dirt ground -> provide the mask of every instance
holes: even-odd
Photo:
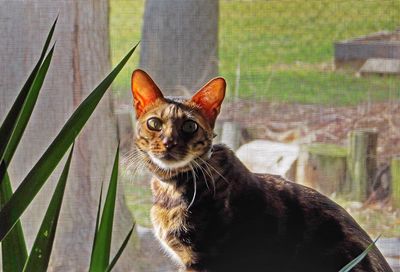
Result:
[[[349,132],[355,129],[365,128],[374,129],[378,132],[378,160],[379,164],[388,163],[392,157],[400,155],[400,101],[396,101],[376,103],[369,103],[356,106],[342,107],[332,107],[316,105],[286,104],[266,102],[260,102],[241,100],[242,101],[226,103],[223,107],[219,121],[233,120],[241,125],[243,132],[243,140],[248,141],[254,139],[264,139],[282,142],[312,143],[316,142],[323,143],[330,143],[342,145],[346,145]]]

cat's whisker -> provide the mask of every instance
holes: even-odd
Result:
[[[133,150],[127,152],[121,157],[123,157],[122,162],[124,164],[130,161],[130,160],[140,158],[141,154],[142,155],[137,149],[133,149]]]
[[[203,168],[206,173],[210,178],[211,182],[213,186],[213,189],[214,197],[216,192],[215,181],[214,176],[213,176],[209,167],[208,164],[204,163],[203,163],[207,169],[202,166],[203,165],[199,164]]]
[[[130,175],[131,179],[130,177],[130,182],[133,183],[138,173],[144,169],[145,165],[145,163],[143,162],[138,162],[140,163],[136,164],[132,175]]]
[[[128,162],[127,160],[125,166],[127,170],[131,170],[132,166],[134,171],[136,167],[140,164],[144,163],[143,159],[141,158],[136,158],[134,159],[130,159]]]
[[[196,174],[194,170],[192,165],[190,163],[189,165],[191,169],[193,178],[193,182],[194,190],[192,199],[190,203],[187,208],[188,211],[190,208],[193,204],[194,203],[197,192],[197,191]]]
[[[229,181],[217,170],[210,164],[205,160],[200,157],[197,157],[203,162],[207,165],[221,177],[225,182],[229,184]]]
[[[189,152],[189,154],[197,158],[192,161],[194,161],[198,159],[202,162],[197,164],[202,167],[206,172],[209,176],[213,186],[214,197],[216,193],[216,189],[214,176],[212,173],[211,169],[215,171],[222,179],[228,183],[228,181],[213,167],[205,160],[199,156],[193,153]],[[203,163],[207,169],[209,170],[207,170],[203,167],[202,166]]]
[[[191,161],[193,162],[202,173],[204,180],[205,183],[207,188],[208,188],[209,191],[210,189],[210,188],[207,181],[207,178],[205,174],[202,166],[197,162],[196,161],[196,160]]]

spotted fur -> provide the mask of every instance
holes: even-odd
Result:
[[[360,254],[372,241],[366,233],[343,208],[314,190],[289,181],[274,175],[252,173],[241,163],[231,150],[222,145],[212,145],[213,129],[214,121],[210,122],[209,118],[213,116],[213,111],[204,112],[192,99],[170,98],[162,97],[141,108],[141,113],[138,119],[135,143],[142,160],[154,175],[151,184],[153,196],[153,206],[151,210],[151,217],[155,233],[170,254],[185,271],[229,272],[242,271],[316,271],[336,272]],[[375,246],[367,256],[353,271],[387,272],[391,270],[381,253]],[[182,123],[188,119],[196,121],[199,126],[198,130],[190,136],[181,132]],[[151,131],[145,123],[152,117],[157,117],[163,122],[162,131]],[[162,143],[166,136],[175,141],[174,147],[169,149]],[[159,158],[166,163],[165,167],[151,156],[163,155]],[[185,161],[178,167],[167,167],[181,161]],[[173,158],[163,159],[165,154],[170,154]]]

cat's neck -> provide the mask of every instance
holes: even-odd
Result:
[[[160,202],[169,202],[178,203],[184,204],[190,206],[205,197],[213,197],[219,191],[229,191],[228,187],[232,185],[231,182],[239,179],[231,179],[232,176],[238,177],[242,175],[248,176],[252,174],[238,159],[230,149],[223,145],[214,145],[212,151],[211,156],[207,159],[198,160],[195,166],[189,170],[177,173],[174,175],[161,177],[158,175],[153,176],[152,186],[153,194],[155,203]]]

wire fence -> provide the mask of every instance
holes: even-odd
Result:
[[[299,162],[300,156],[291,161],[293,150],[302,150],[304,146],[321,145],[323,149],[344,148],[350,144],[349,136],[351,132],[360,129],[377,131],[375,176],[371,178],[374,187],[372,196],[367,199],[346,199],[335,191],[324,192],[341,203],[372,236],[399,237],[399,213],[390,204],[391,187],[390,164],[400,153],[400,2],[392,0],[369,0],[365,1],[345,0],[298,0],[292,1],[278,0],[220,0],[217,6],[209,1],[203,2],[203,9],[188,9],[179,5],[180,1],[124,1],[112,0],[111,5],[111,43],[114,57],[128,40],[141,40],[141,56],[116,83],[116,91],[126,100],[124,93],[129,93],[129,73],[138,66],[147,70],[167,94],[172,94],[174,89],[185,89],[181,94],[190,94],[216,74],[225,77],[228,83],[227,94],[216,128],[218,136],[216,140],[230,145],[244,161],[250,158],[249,169],[262,160],[260,168],[275,172],[278,164]],[[149,208],[150,193],[146,181],[133,181],[135,188],[128,197],[138,221],[150,227],[145,211]],[[215,34],[201,28],[205,19],[209,25],[213,12],[205,12],[205,6],[218,9],[216,60],[205,53],[207,46],[199,45]],[[341,176],[317,164],[318,177],[325,180],[338,180]],[[394,240],[384,240],[380,246],[386,252],[394,252],[398,246]],[[295,181],[300,167],[291,165],[284,174]],[[346,161],[334,171],[346,171]],[[395,267],[400,266],[396,258],[390,261]],[[196,61],[199,53],[206,63]],[[176,7],[172,14],[167,11],[172,5]],[[152,18],[156,18],[150,25],[145,23]],[[207,42],[212,51],[214,44]],[[170,61],[167,56],[174,56]],[[197,64],[199,69],[192,69]],[[183,34],[184,29],[190,33]]]

